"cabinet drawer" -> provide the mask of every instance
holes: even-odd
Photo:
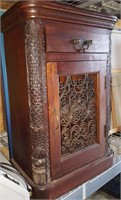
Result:
[[[98,28],[91,27],[87,27],[81,26],[75,27],[71,26],[68,28],[59,24],[58,25],[48,26],[46,28],[46,52],[83,52],[83,49],[85,49],[85,52],[95,53],[99,53],[108,52],[108,50],[109,36],[107,35],[105,30],[102,30]],[[92,44],[89,45],[85,43],[88,41],[92,41]]]

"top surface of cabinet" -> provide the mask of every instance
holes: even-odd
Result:
[[[91,26],[99,27],[104,28],[113,29],[114,25],[115,21],[116,23],[117,18],[113,16],[103,15],[97,12],[88,11],[83,9],[76,8],[58,3],[57,2],[39,1],[21,1],[17,3],[2,16],[3,23],[2,24],[2,30],[4,31],[10,27],[18,23],[24,19],[31,18],[40,18],[44,20],[52,20],[65,22],[77,24],[83,24]]]

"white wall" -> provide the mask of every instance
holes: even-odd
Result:
[[[113,30],[112,33],[111,37],[112,43],[112,52],[111,56],[112,68],[121,68],[121,30]]]
[[[114,73],[116,74],[112,74],[112,89],[114,101],[114,105],[116,117],[116,125],[117,127],[121,126],[121,73]]]
[[[111,38],[112,40],[112,51],[111,49],[112,53],[111,57],[112,77],[112,91],[114,102],[115,115],[116,127],[113,127],[113,123],[111,126],[111,128],[114,128],[121,126],[121,30],[113,30]]]

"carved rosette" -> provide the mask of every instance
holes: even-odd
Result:
[[[109,154],[110,154],[111,150],[109,147],[109,143],[108,136],[110,128],[110,120],[111,114],[110,116],[111,110],[111,31],[108,31],[109,37],[109,52],[107,57],[107,61],[106,74],[106,141],[107,139],[106,144],[107,147],[106,147]]]
[[[46,109],[44,111],[44,106],[47,102],[47,98],[46,77],[45,54],[44,33],[44,29],[42,25],[42,23],[40,19],[29,19],[26,21],[25,30],[25,41],[26,63],[27,74],[28,88],[28,96],[29,104],[30,126],[30,135],[31,139],[32,155],[32,167],[33,179],[34,183],[39,185],[43,185],[50,181],[50,169],[49,148],[49,141],[48,124],[48,120],[46,119],[47,113]]]

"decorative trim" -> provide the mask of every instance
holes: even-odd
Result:
[[[50,181],[50,170],[49,147],[49,139],[48,128],[47,111],[44,105],[47,103],[47,98],[46,77],[45,54],[44,33],[44,29],[42,25],[42,23],[40,19],[29,19],[26,21],[25,28],[25,41],[26,63],[27,74],[28,88],[28,98],[29,104],[30,126],[30,135],[31,139],[32,155],[32,166],[33,180],[35,184],[41,185],[48,184],[46,183]]]
[[[96,139],[97,125],[96,120],[97,116],[96,115],[97,111],[96,100],[96,96],[95,94],[97,89],[96,86],[97,78],[95,74],[83,74],[85,75],[80,75],[76,76],[76,78],[73,76],[60,76],[59,87],[60,110],[60,114],[61,144],[61,155],[64,156],[68,154],[74,153],[74,152],[87,147],[91,145],[96,143]]]
[[[110,124],[111,110],[111,32],[112,31],[108,30],[109,38],[109,52],[107,57],[107,61],[106,74],[106,148],[109,154],[111,153],[111,150],[109,146],[109,142],[108,137],[110,128]]]

